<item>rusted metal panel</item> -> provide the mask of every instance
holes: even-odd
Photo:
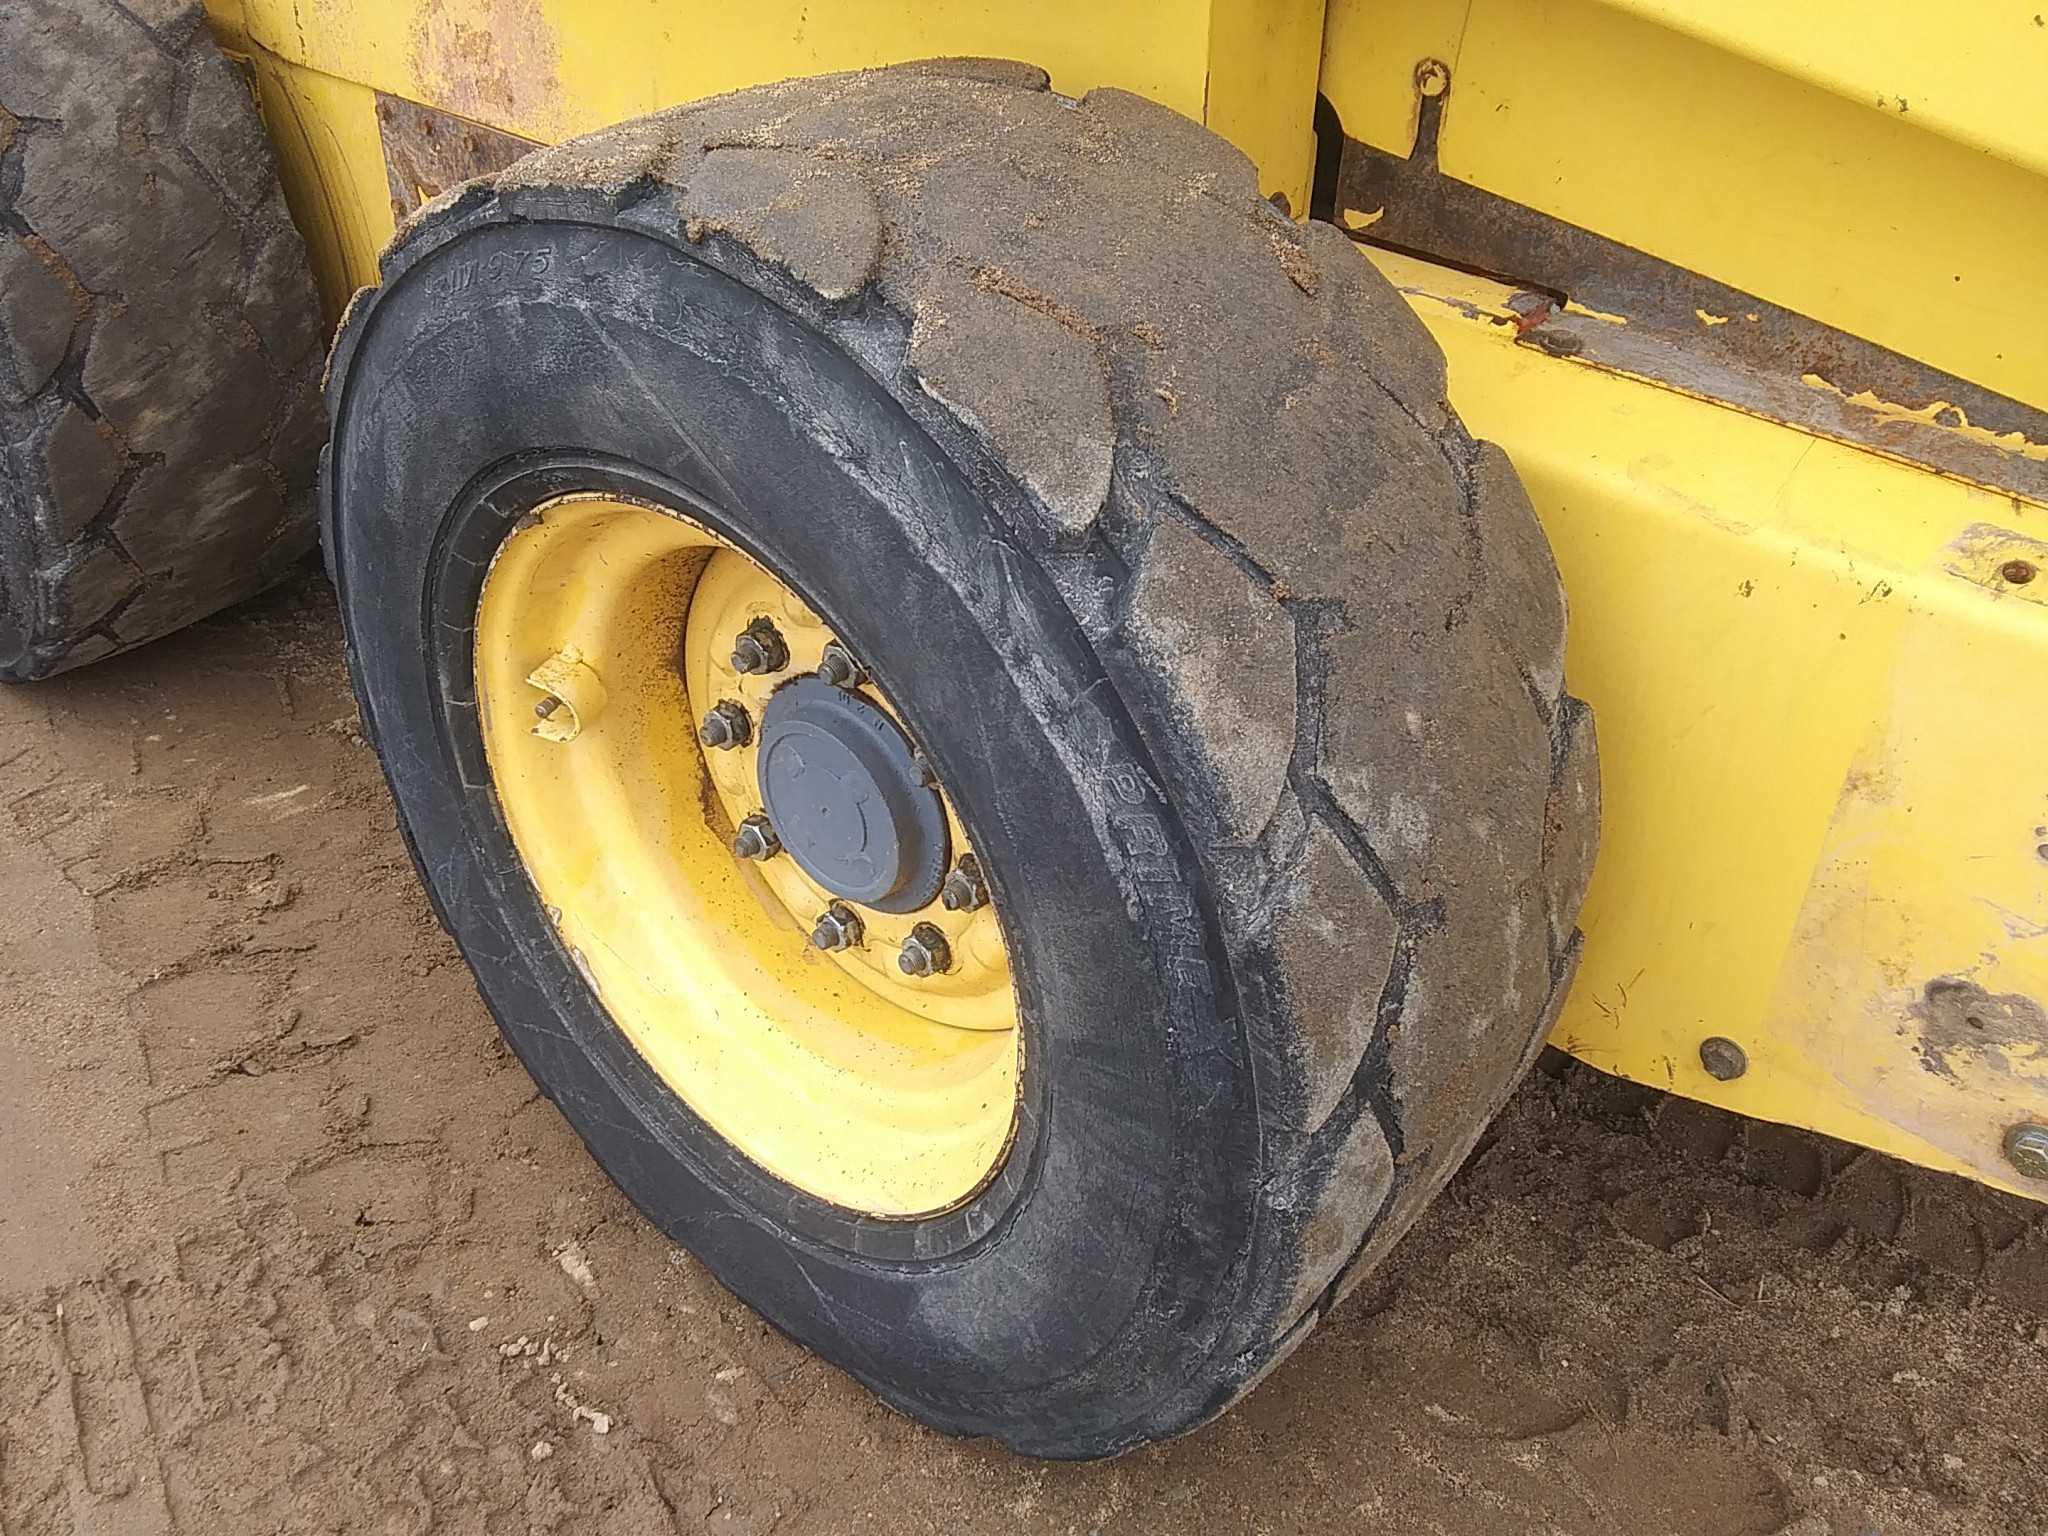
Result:
[[[1345,226],[1367,243],[1453,265],[1524,289],[1514,306],[1522,344],[1658,382],[1996,488],[2048,500],[2048,413],[1699,274],[1440,173],[1436,145],[1453,84],[1449,67],[1430,59],[1417,69],[1418,130],[1412,154],[1404,159],[1348,138],[1343,146],[1334,211]]]
[[[448,188],[479,176],[502,170],[539,146],[534,142],[434,108],[380,93],[376,108],[394,220],[402,222],[410,213]]]

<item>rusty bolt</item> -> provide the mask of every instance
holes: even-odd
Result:
[[[699,728],[698,738],[706,748],[729,750],[746,746],[752,739],[751,719],[743,705],[732,701],[720,701],[707,712]]]
[[[736,637],[731,655],[731,664],[736,671],[746,674],[770,674],[782,671],[789,664],[789,648],[775,625],[767,617],[757,617]]]
[[[1538,326],[1525,331],[1524,338],[1528,344],[1549,355],[1562,358],[1577,356],[1584,350],[1583,338],[1571,333]]]
[[[818,918],[810,937],[810,943],[818,949],[832,951],[845,950],[860,945],[864,936],[864,925],[858,913],[842,902],[833,902]]]
[[[947,911],[972,912],[987,904],[988,896],[986,884],[974,855],[965,853],[946,877],[942,886],[940,899]]]
[[[2022,1122],[2010,1127],[2004,1139],[2004,1149],[2007,1159],[2018,1172],[2031,1179],[2048,1180],[2048,1125],[2032,1122]]]
[[[2033,581],[2038,573],[2037,567],[2031,562],[2023,559],[2013,559],[2001,565],[2000,574],[2003,580],[2012,585],[2025,585]]]
[[[1746,1053],[1734,1040],[1716,1036],[1703,1040],[1699,1049],[1701,1064],[1709,1075],[1720,1081],[1732,1081],[1743,1076],[1749,1068]]]
[[[774,857],[781,849],[779,838],[769,818],[764,813],[747,816],[740,824],[732,844],[734,854],[743,859],[758,861]]]
[[[844,646],[835,640],[825,643],[816,674],[822,680],[836,687],[853,688],[866,680],[866,671]]]
[[[928,977],[942,973],[951,968],[952,960],[950,946],[942,931],[930,923],[918,923],[901,946],[898,962],[900,970],[907,975],[915,977]]]
[[[544,720],[553,715],[563,702],[557,695],[549,694],[534,705],[534,713],[537,719]]]
[[[1417,65],[1414,76],[1415,87],[1422,96],[1432,98],[1442,96],[1450,85],[1450,75],[1448,67],[1440,61],[1432,58],[1423,60]]]

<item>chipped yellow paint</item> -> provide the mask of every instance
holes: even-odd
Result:
[[[1802,374],[1802,382],[1812,388],[1832,394],[1850,404],[1866,410],[1881,420],[1918,422],[1955,433],[1972,441],[2030,460],[2048,463],[2048,443],[2035,442],[2019,432],[1999,433],[1971,424],[1961,406],[1938,400],[1916,409],[1887,401],[1868,390],[1849,395],[1821,375]]]
[[[1385,210],[1382,206],[1367,212],[1347,208],[1342,211],[1343,224],[1352,231],[1366,230],[1384,218]]]
[[[2048,800],[2048,712],[2031,706],[2048,660],[2048,510],[1673,390],[1516,344],[1511,288],[1387,252],[1372,257],[1415,307],[1447,353],[1453,402],[1470,427],[1511,452],[1550,535],[1571,600],[1568,678],[1596,711],[1602,751],[1604,819],[1601,855],[1582,919],[1587,949],[1554,1043],[1602,1068],[1751,1115],[1802,1125],[2038,1197],[1999,1150],[2010,1121],[2048,1112],[2027,1003],[2048,1004]],[[1735,1038],[1752,1061],[1746,1076],[1723,1084],[1699,1064],[1706,1035]],[[1985,995],[2010,1050],[1970,1040],[1971,987]]]
[[[538,130],[528,136],[558,135],[570,118],[561,78],[557,24],[546,8],[532,0],[477,0],[466,5],[437,0],[420,8],[408,7],[406,47],[409,72],[430,91],[421,99],[451,112],[481,120],[487,111]],[[379,7],[357,5],[355,11],[374,13]]]
[[[1588,318],[1623,327],[1629,323],[1628,318],[1621,314],[1603,311],[1590,307],[1568,298],[1563,308],[1565,313]]]
[[[1695,315],[1704,326],[1713,327],[1728,324],[1731,317],[1713,314],[1701,308],[1695,308]]]
[[[1914,1144],[1916,1159],[2024,1188],[2002,1155],[2003,1136],[2012,1123],[2048,1117],[2048,857],[2048,787],[2036,770],[2048,761],[2048,715],[2024,702],[2048,658],[2048,611],[1999,574],[2019,556],[2048,570],[2048,543],[1987,524],[1967,528],[1912,580],[1874,717],[1847,773],[1752,1054],[1753,1070],[1777,1075],[1786,1090],[1866,1114],[1892,1141]]]

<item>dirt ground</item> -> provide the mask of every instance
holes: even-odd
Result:
[[[1104,1465],[1039,1465],[915,1427],[770,1330],[635,1215],[507,1053],[414,881],[373,759],[356,733],[327,586],[314,576],[141,654],[0,700],[0,1534],[299,1533],[1039,1532],[1774,1533],[1809,1536],[2035,1530],[2048,1516],[2048,1237],[2041,1209],[1802,1135],[1755,1127],[1548,1061],[1396,1258],[1239,1410],[1199,1434]]]

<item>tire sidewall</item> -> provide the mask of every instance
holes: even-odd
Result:
[[[466,222],[437,248],[411,251],[338,352],[328,535],[360,696],[422,874],[509,1039],[609,1172],[649,1216],[771,1320],[929,1421],[1054,1454],[1102,1454],[1193,1421],[1230,1390],[1205,1363],[1265,1325],[1242,1310],[1260,1159],[1250,1058],[1202,871],[1137,732],[1052,584],[884,385],[795,316],[671,242],[609,226],[594,207],[587,222]],[[1010,943],[1024,1029],[1024,1084],[1014,1149],[994,1183],[961,1209],[918,1223],[855,1218],[778,1183],[734,1153],[654,1077],[611,1023],[559,944],[511,846],[483,759],[469,666],[476,597],[497,541],[545,495],[594,488],[679,503],[785,578],[849,641],[900,707],[982,851]]]

